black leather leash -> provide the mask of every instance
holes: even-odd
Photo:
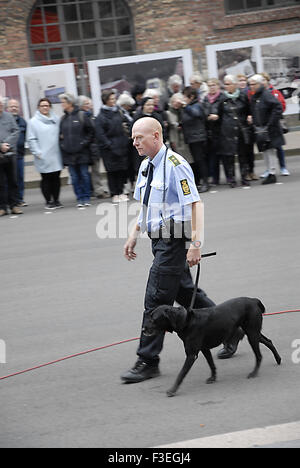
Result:
[[[198,288],[199,281],[201,268],[200,264],[202,262],[198,262],[200,263],[197,265],[197,272],[196,277],[193,294],[192,299],[190,306],[190,309],[193,309],[195,301]],[[201,259],[209,257],[214,256],[218,253],[215,252],[212,252],[204,254],[201,255]]]

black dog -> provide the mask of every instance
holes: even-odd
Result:
[[[259,299],[253,298],[242,297],[229,300],[217,306],[200,309],[187,310],[182,307],[173,307],[165,305],[159,306],[151,313],[149,323],[145,324],[143,331],[145,335],[152,335],[164,331],[171,332],[175,331],[182,340],[184,344],[186,355],[186,360],[172,388],[166,392],[169,397],[174,396],[180,385],[197,358],[201,350],[208,363],[212,373],[206,383],[212,383],[216,381],[216,370],[210,349],[217,347],[222,343],[229,342],[240,326],[245,333],[256,357],[256,364],[254,370],[249,374],[248,378],[256,377],[262,360],[259,343],[262,343],[271,350],[279,366],[281,362],[281,358],[271,341],[261,334],[264,306]]]

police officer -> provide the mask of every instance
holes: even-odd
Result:
[[[163,143],[163,134],[161,125],[155,118],[145,117],[136,121],[132,129],[133,143],[140,156],[148,156],[141,164],[135,191],[134,198],[140,201],[142,206],[135,228],[129,237],[124,247],[124,255],[129,260],[134,260],[136,256],[135,248],[139,234],[146,231],[152,240],[152,249],[154,260],[149,275],[145,297],[145,307],[143,323],[148,314],[158,306],[164,304],[172,305],[176,301],[184,307],[190,307],[194,286],[189,268],[199,263],[201,259],[201,248],[203,241],[203,228],[204,222],[203,205],[196,187],[192,170],[186,160],[181,156],[168,149]],[[120,378],[126,383],[136,383],[159,375],[159,355],[163,347],[164,333],[156,336],[145,336],[142,332],[137,353],[138,359],[133,368],[123,374]],[[198,289],[195,302],[195,308],[209,307],[215,305],[202,290]],[[187,245],[187,238],[191,240]]]

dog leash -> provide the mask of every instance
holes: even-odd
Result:
[[[195,303],[197,291],[198,291],[199,277],[200,279],[201,265],[200,267],[201,262],[199,262],[197,266],[197,272],[195,282],[192,299],[190,306],[190,309],[193,309]],[[201,259],[209,257],[214,256],[218,253],[215,252],[212,252],[204,254],[201,255]]]

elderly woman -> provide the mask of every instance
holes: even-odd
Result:
[[[214,78],[210,78],[207,83],[209,90],[203,101],[203,105],[207,119],[206,121],[207,137],[207,149],[209,172],[212,177],[212,181],[214,185],[219,185],[219,176],[220,170],[219,171],[220,162],[217,152],[218,146],[217,148],[220,131],[220,125],[219,108],[223,98],[223,93],[221,92],[219,79]]]
[[[127,201],[128,197],[123,194],[124,186],[127,178],[128,162],[128,134],[125,133],[123,123],[123,117],[116,103],[116,93],[112,90],[104,90],[102,93],[102,99],[103,105],[96,119],[95,124],[96,135],[107,174],[108,181],[113,203],[117,203]]]
[[[170,98],[173,94],[177,94],[180,93],[183,85],[183,81],[181,76],[177,74],[173,74],[175,75],[170,76],[168,80],[168,94]]]
[[[208,92],[208,87],[206,83],[204,81],[202,75],[198,72],[193,74],[190,78],[190,86],[197,91],[198,99],[201,103]]]
[[[239,90],[236,77],[232,75],[226,75],[224,79],[224,85],[225,89],[223,97],[219,107],[219,114],[221,122],[220,129],[220,135],[218,145],[218,153],[226,169],[227,182],[233,189],[236,185],[235,172],[235,155],[238,155],[242,186],[249,186],[249,182],[247,178],[249,171],[247,160],[247,146],[249,143],[249,126],[247,119],[250,113],[249,101],[247,95]]]
[[[172,150],[178,153],[184,157],[191,165],[194,161],[190,151],[189,146],[185,143],[184,138],[183,132],[181,124],[182,118],[182,110],[185,105],[184,95],[181,93],[174,93],[170,99],[169,104],[169,111],[168,109],[167,114],[169,125],[169,139]]]
[[[62,208],[59,198],[61,185],[60,178],[60,174],[63,167],[61,152],[59,146],[59,137],[60,129],[59,118],[53,113],[51,102],[46,98],[42,98],[38,104],[38,108],[33,118],[29,121],[27,129],[27,139],[31,152],[34,157],[34,161],[36,169],[41,175],[41,190],[46,202],[45,209],[49,209],[53,210],[57,208]]]
[[[266,167],[266,171],[268,171],[268,176],[263,180],[262,184],[267,184],[276,183],[276,149],[284,145],[285,143],[280,122],[282,114],[282,104],[264,87],[264,76],[256,74],[249,79],[249,86],[253,94],[251,100],[251,109],[252,121],[254,125],[256,141],[259,151],[262,151]]]

